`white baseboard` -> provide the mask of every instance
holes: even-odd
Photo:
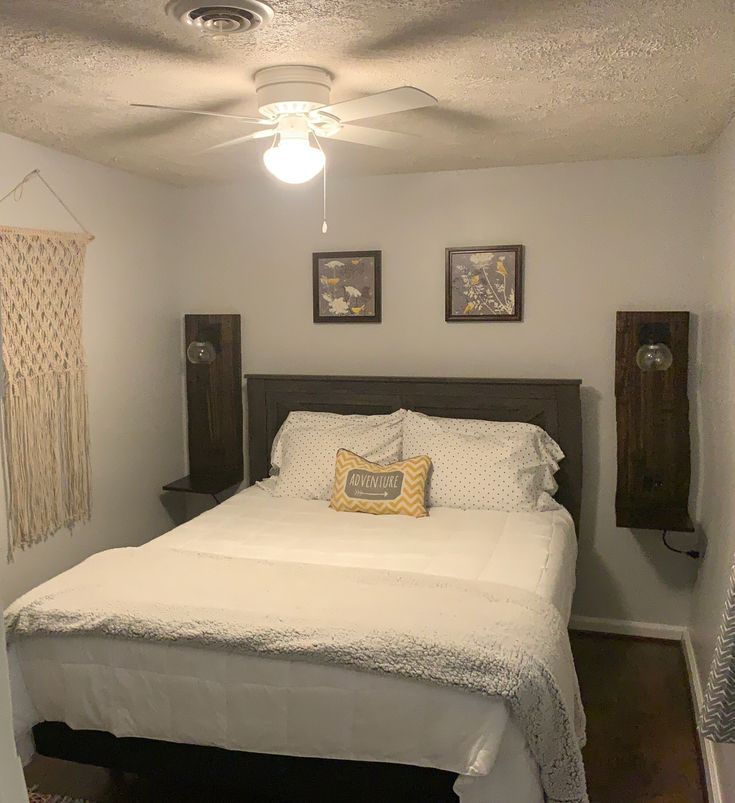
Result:
[[[714,744],[700,735],[697,729],[703,760],[709,803],[725,803],[719,779]],[[702,707],[704,691],[689,630],[685,628],[682,637],[682,645],[686,663],[696,716]]]
[[[601,618],[572,615],[570,622],[570,629],[623,635],[681,641],[685,630],[683,626],[655,623]]]

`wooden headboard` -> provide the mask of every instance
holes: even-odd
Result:
[[[408,377],[382,377],[247,375],[250,483],[267,477],[270,466],[270,452],[273,439],[289,412],[296,410],[326,411],[347,414],[373,414],[388,413],[404,408],[436,416],[533,423],[545,429],[559,444],[566,455],[556,476],[559,486],[556,497],[570,512],[579,531],[582,479],[582,443],[580,390],[581,380],[420,378]]]

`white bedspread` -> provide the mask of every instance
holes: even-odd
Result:
[[[537,803],[542,800],[536,769],[516,725],[509,720],[505,704],[471,694],[398,678],[371,675],[347,669],[158,644],[132,645],[126,641],[99,637],[34,638],[17,644],[13,658],[16,713],[20,732],[39,720],[61,720],[76,728],[95,728],[114,733],[264,752],[397,762],[443,768],[467,776],[456,784],[462,800],[489,803]],[[571,520],[566,512],[511,514],[434,508],[426,519],[335,513],[324,502],[277,498],[253,487],[205,515],[144,546],[143,550],[179,549],[289,561],[382,568],[499,582],[530,590],[550,601],[568,618],[574,579],[575,542]]]

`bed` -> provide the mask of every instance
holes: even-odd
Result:
[[[253,799],[292,800],[393,800],[540,803],[543,799],[538,770],[518,725],[502,700],[404,678],[309,662],[201,649],[181,644],[139,643],[96,635],[25,638],[10,647],[18,734],[32,725],[39,753],[136,771],[187,767],[201,778],[230,776],[241,789],[244,776]],[[267,478],[272,440],[290,411],[303,409],[347,413],[387,413],[402,407],[441,416],[531,422],[543,427],[565,450],[557,496],[567,510],[525,514],[436,508],[427,520],[349,515],[350,527],[321,501],[274,498],[267,488],[253,485],[224,504],[140,548],[148,563],[163,565],[175,555],[206,555],[304,566],[358,568],[416,575],[508,584],[550,602],[568,622],[573,587],[581,477],[579,381],[460,380],[255,376],[248,378],[250,479],[254,481]]]

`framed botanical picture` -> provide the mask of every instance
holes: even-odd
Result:
[[[344,251],[340,252],[322,252],[313,254],[313,317],[315,323],[381,323],[381,251]]]
[[[502,322],[522,320],[523,263],[523,245],[519,245],[446,248],[446,276],[445,321],[493,321]]]

